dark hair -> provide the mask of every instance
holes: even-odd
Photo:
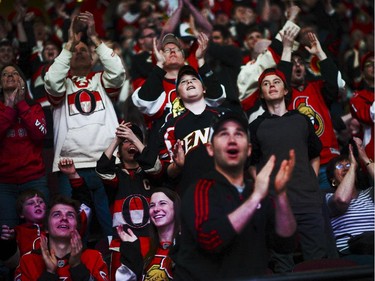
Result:
[[[216,24],[218,25],[214,25],[211,33],[215,31],[216,31],[220,32],[223,37],[224,40],[231,38],[231,34],[229,30],[226,26],[220,25]]]
[[[160,187],[153,189],[152,194],[159,192],[163,193],[173,202],[174,206],[174,226],[173,239],[175,239],[180,232],[181,222],[181,215],[180,217],[181,209],[181,200],[178,194],[174,191],[168,188],[164,187]],[[155,255],[159,245],[160,240],[159,239],[158,231],[155,225],[151,223],[150,230],[150,248],[148,252],[145,257],[144,268],[146,268],[150,263]]]
[[[21,216],[23,211],[23,205],[25,202],[27,200],[34,197],[35,196],[37,196],[43,199],[43,201],[47,204],[46,198],[42,192],[36,189],[29,189],[20,193],[16,201],[16,209],[18,216]]]
[[[56,205],[60,204],[70,206],[74,209],[76,213],[77,223],[77,230],[80,230],[81,226],[80,206],[81,205],[79,201],[63,195],[56,195],[51,201],[49,205],[49,207],[46,214],[45,225],[46,229],[48,230],[49,225],[48,224],[50,213],[52,208]]]
[[[334,179],[334,174],[336,167],[337,163],[347,160],[349,160],[349,159],[348,155],[340,155],[331,159],[328,163],[326,167],[326,171],[327,179],[329,182],[331,186],[333,186],[332,183]]]
[[[12,44],[13,43],[9,40],[5,38],[1,40],[0,41],[0,47],[7,46],[13,47]]]
[[[344,154],[342,154],[331,159],[328,163],[326,167],[326,172],[327,178],[331,186],[333,187],[332,183],[334,179],[334,174],[336,167],[337,163],[344,161],[350,161],[348,154],[344,152]],[[366,189],[373,183],[368,174],[362,170],[361,164],[357,166],[356,173],[355,184],[357,189],[362,190]],[[359,160],[354,149],[353,153],[356,158],[356,160],[359,164]]]
[[[11,63],[4,65],[0,70],[0,74],[1,76],[3,72],[6,67],[12,67],[16,69],[16,70],[19,74],[21,78],[24,82],[25,86],[25,98],[26,100],[29,95],[27,93],[27,81],[26,77],[21,69],[18,65],[13,63]],[[0,87],[0,94],[2,100],[3,98],[3,89],[4,88]]]
[[[248,28],[245,31],[243,39],[247,39],[245,38],[250,35],[252,33],[257,32],[263,35],[261,36],[264,36],[264,28],[263,28],[259,26],[252,26]]]

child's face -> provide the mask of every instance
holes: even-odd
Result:
[[[46,212],[46,205],[43,199],[36,195],[35,196],[28,199],[23,203],[23,209],[22,213],[21,218],[23,218],[26,222],[39,223],[43,222]]]

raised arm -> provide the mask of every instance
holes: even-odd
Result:
[[[362,140],[356,137],[353,137],[353,139],[356,145],[358,152],[359,159],[366,168],[367,171],[373,182],[374,179],[375,167],[375,165],[372,159],[369,158],[363,146]]]
[[[327,204],[333,204],[336,210],[342,213],[346,212],[346,211],[349,206],[355,192],[356,188],[355,184],[356,176],[356,172],[358,165],[356,160],[353,154],[353,149],[351,145],[349,145],[349,157],[350,165],[349,169],[342,180],[338,185],[333,196],[331,201]],[[333,183],[335,185],[335,178]]]
[[[245,202],[232,212],[228,216],[229,221],[236,233],[240,233],[246,225],[251,219],[253,217],[259,203],[265,198],[268,193],[269,183],[270,179],[270,175],[274,167],[275,163],[275,156],[271,156],[269,160],[258,174],[257,174],[254,185],[254,190],[252,194]]]
[[[210,22],[204,17],[200,11],[198,11],[196,7],[192,4],[190,0],[183,0],[183,2],[187,8],[188,8],[196,23],[200,28],[201,29],[200,31],[205,33],[207,34],[211,34],[213,28]]]
[[[276,193],[275,202],[275,208],[276,206],[275,215],[275,229],[277,234],[282,237],[289,237],[295,233],[296,227],[296,222],[292,211],[290,206],[286,191],[286,183],[290,180],[295,164],[295,153],[293,149],[289,153],[289,160],[283,160],[280,167],[275,179],[275,185],[274,183]]]

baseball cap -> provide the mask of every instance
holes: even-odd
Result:
[[[196,77],[203,83],[201,76],[199,74],[192,66],[188,65],[185,65],[181,67],[178,73],[176,81],[176,88],[177,88],[180,82],[183,75],[192,75]]]
[[[170,33],[169,33],[165,35],[162,40],[162,46],[163,50],[165,46],[166,45],[170,43],[174,44],[180,49],[182,49],[182,47],[179,40],[174,34]]]
[[[248,125],[249,127],[248,121],[244,114],[239,114],[241,113],[229,110],[228,111],[224,111],[218,114],[218,115],[214,120],[211,126],[210,131],[210,135],[209,139],[211,143],[214,137],[221,128],[225,122],[229,121],[233,121],[239,124],[249,137],[249,130]]]

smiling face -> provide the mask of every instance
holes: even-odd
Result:
[[[19,72],[18,71],[15,67],[12,66],[8,66],[4,68],[1,73],[1,86],[5,91],[10,90],[15,90],[18,84],[22,79]]]
[[[63,204],[55,204],[51,209],[49,214],[48,223],[48,230],[50,237],[57,238],[70,239],[72,233],[77,227],[77,214],[74,208],[71,206]]]
[[[251,146],[249,143],[247,132],[245,132],[242,126],[236,121],[229,120],[224,123],[217,130],[212,140],[212,143],[207,146],[207,150],[209,155],[214,157],[215,166],[219,171],[223,171],[225,172],[233,170],[237,170],[243,171],[243,168],[247,159],[251,153]]]
[[[163,227],[173,229],[174,227],[174,205],[173,201],[162,192],[156,192],[152,194],[150,199],[149,210],[151,221],[157,228]]]
[[[25,200],[22,207],[22,214],[19,216],[27,222],[32,223],[40,223],[44,220],[46,212],[46,205],[43,199],[37,195],[35,195],[35,196]]]
[[[203,85],[200,79],[199,80],[196,76],[189,74],[187,74],[182,76],[179,83],[177,87],[178,93],[180,97],[185,103],[189,102],[193,102],[202,99],[204,96],[204,90]]]
[[[0,47],[0,64],[3,65],[9,64],[13,62],[15,58],[14,50],[13,49],[11,45],[4,45]]]

